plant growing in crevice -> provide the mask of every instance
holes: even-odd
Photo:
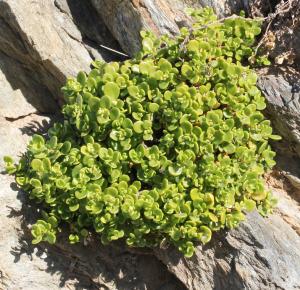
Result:
[[[235,227],[245,219],[245,212],[257,209],[263,215],[268,215],[275,201],[265,188],[263,174],[274,165],[274,153],[268,143],[269,139],[279,139],[278,135],[273,135],[270,121],[266,120],[261,112],[265,107],[265,100],[256,86],[257,76],[249,66],[249,60],[267,63],[267,59],[254,56],[255,37],[260,33],[260,24],[258,20],[234,17],[218,21],[210,8],[190,12],[195,20],[193,29],[182,28],[180,35],[173,38],[166,36],[157,39],[151,32],[141,32],[143,49],[134,59],[121,62],[104,63],[96,60],[90,73],[80,72],[76,79],[69,79],[63,89],[66,103],[63,108],[64,120],[50,128],[46,137],[34,135],[28,146],[28,150],[16,166],[10,157],[6,157],[7,172],[16,176],[16,181],[43,209],[43,218],[32,227],[33,243],[44,241],[54,243],[61,223],[71,224],[70,242],[75,243],[86,237],[90,231],[98,233],[104,244],[123,238],[129,246],[154,247],[165,241],[174,245],[188,257],[193,255],[196,241],[209,242],[214,231]]]

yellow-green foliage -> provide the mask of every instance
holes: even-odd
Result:
[[[119,63],[104,63],[97,61],[93,63],[94,69],[88,74],[80,72],[76,79],[69,79],[63,89],[66,103],[63,108],[64,121],[53,126],[46,137],[35,135],[30,142],[28,150],[18,165],[14,165],[11,158],[6,157],[7,171],[16,176],[17,183],[44,208],[43,220],[38,220],[32,230],[34,244],[41,241],[55,242],[58,228],[62,223],[72,224],[70,242],[74,243],[87,236],[90,231],[98,233],[103,243],[123,238],[129,246],[152,247],[166,241],[174,245],[188,257],[193,255],[195,241],[206,243],[211,239],[212,232],[225,228],[233,228],[245,219],[245,212],[257,208],[263,216],[270,211],[274,202],[264,185],[262,174],[274,165],[274,153],[268,144],[269,139],[279,139],[277,135],[272,135],[272,128],[261,112],[265,107],[264,98],[256,86],[257,76],[247,64],[249,59],[253,59],[253,45],[256,37],[260,32],[260,22],[239,17],[218,21],[210,9],[192,11],[195,21],[193,29],[182,28],[180,35],[175,38],[165,36],[158,39],[148,32],[142,32],[143,49],[134,59]]]

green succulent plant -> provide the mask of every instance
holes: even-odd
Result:
[[[16,181],[44,210],[43,220],[38,220],[32,229],[33,243],[44,241],[54,244],[60,224],[67,223],[71,225],[70,243],[75,243],[87,237],[90,232],[97,232],[104,244],[123,238],[129,246],[144,247],[155,247],[165,241],[174,245],[188,257],[192,256],[196,242],[209,243],[213,232],[226,228],[233,228],[245,219],[245,213],[256,208],[263,216],[272,211],[274,199],[264,185],[263,174],[275,164],[273,159],[275,155],[268,143],[269,138],[276,140],[280,137],[272,134],[272,128],[261,112],[265,107],[265,100],[256,86],[257,76],[248,64],[254,57],[253,47],[256,35],[260,34],[260,21],[238,17],[218,21],[212,10],[207,9],[192,10],[191,14],[195,20],[192,31],[183,27],[180,34],[173,38],[166,36],[158,38],[149,32],[141,32],[143,49],[135,58],[120,63],[95,61],[91,73],[80,72],[76,79],[69,79],[63,88],[65,103],[63,109],[64,121],[51,127],[46,136],[34,135],[28,146],[28,150],[16,166],[10,157],[5,157],[8,173],[16,175]],[[259,63],[267,61],[258,58]]]

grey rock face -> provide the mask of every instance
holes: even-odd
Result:
[[[289,144],[290,149],[285,147],[286,153],[293,152],[299,156],[300,156],[300,74],[293,70],[292,71],[281,69],[272,69],[268,72],[263,72],[259,79],[258,85],[267,99],[267,115],[271,118],[274,129],[283,137],[285,143]]]
[[[92,9],[91,5],[85,5],[80,1],[70,1],[56,0],[50,1],[2,0],[0,4],[0,52],[5,55],[0,58],[5,63],[0,66],[6,69],[11,76],[10,82],[16,82],[16,86],[21,88],[25,95],[32,95],[34,90],[40,99],[45,98],[50,102],[51,97],[57,99],[61,97],[60,89],[67,77],[76,75],[81,70],[89,71],[91,62],[94,57],[107,59],[111,59],[104,50],[100,50],[99,44],[105,44],[113,47],[117,45],[96,12]],[[5,56],[9,57],[12,64],[5,62]],[[10,71],[10,67],[16,70],[15,67],[20,67],[17,71]]]
[[[230,231],[227,235],[216,235],[214,239],[207,245],[198,247],[195,255],[190,259],[186,259],[174,249],[160,250],[156,251],[156,255],[167,265],[169,270],[175,274],[189,289],[204,289],[208,290],[213,289],[218,290],[227,289],[238,290],[242,289],[255,290],[267,290],[280,289],[291,290],[300,288],[300,281],[299,277],[300,269],[300,240],[296,233],[278,216],[273,216],[265,220],[256,213],[248,216],[248,221],[235,230]]]
[[[58,110],[58,106],[48,89],[38,80],[38,75],[33,73],[23,64],[11,57],[1,51],[0,52],[0,84],[1,88],[0,101],[0,116],[14,119],[34,113],[38,111],[42,113],[53,113]]]

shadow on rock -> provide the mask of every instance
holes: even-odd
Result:
[[[101,17],[97,12],[89,1],[83,2],[79,0],[56,0],[56,6],[60,9],[65,9],[65,13],[69,14],[72,18],[77,27],[81,34],[86,47],[92,55],[96,60],[98,57],[97,53],[100,53],[101,57],[107,62],[112,61],[121,61],[126,59],[127,57],[117,52],[123,53],[121,48],[119,44],[109,30],[104,22]],[[105,49],[104,47],[110,48],[111,50]]]
[[[28,123],[27,123],[22,127],[20,129],[21,133],[28,136],[32,136],[35,134],[45,135],[45,131],[46,133],[50,127],[51,128],[54,124],[55,123],[63,120],[63,116],[61,114],[52,115],[50,119],[45,119],[41,121],[33,120]],[[47,116],[48,118],[48,115],[44,115]]]

